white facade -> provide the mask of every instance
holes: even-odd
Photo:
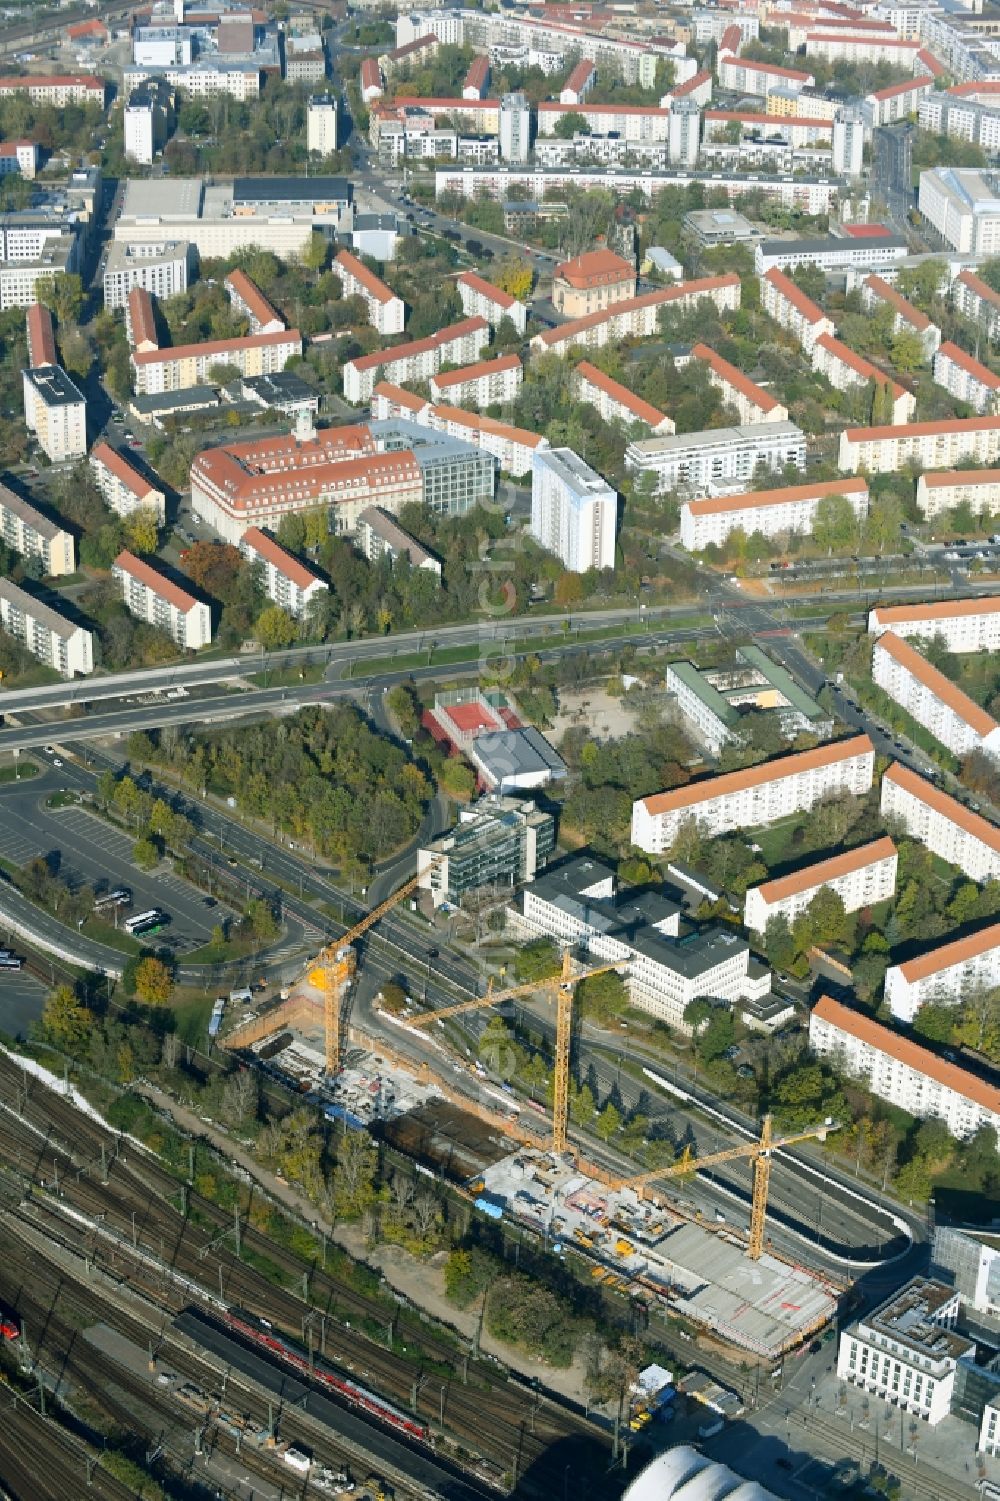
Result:
[[[780,269],[774,268],[766,272],[760,279],[761,305],[764,311],[782,327],[792,333],[807,354],[811,356],[816,341],[821,335],[834,333],[835,327],[831,319],[801,291],[793,280]]]
[[[707,779],[633,802],[631,842],[647,853],[660,854],[670,849],[681,827],[691,819],[710,836],[765,825],[810,808],[824,797],[841,794],[863,795],[871,789],[874,773],[874,749],[866,734],[775,760],[749,769]]]
[[[918,112],[924,100],[932,95],[934,79],[922,74],[911,81],[894,85],[868,94],[863,101],[864,115],[869,128],[881,127],[904,120]]]
[[[887,630],[899,637],[939,640],[950,653],[959,654],[1000,651],[1000,596],[910,605],[874,607],[869,613],[868,628],[869,634],[880,635]]]
[[[1000,511],[1000,473],[995,469],[923,473],[918,477],[916,492],[916,505],[926,520],[930,520],[962,504],[968,505],[974,515]]]
[[[980,362],[949,340],[941,345],[933,359],[933,380],[958,399],[969,404],[979,413],[995,413],[1000,405],[1000,378]]]
[[[155,395],[209,383],[209,372],[216,366],[234,366],[244,378],[279,372],[284,369],[289,360],[302,352],[302,338],[297,330],[282,330],[278,332],[224,340],[209,341],[204,344],[168,347],[147,352],[133,352],[132,359],[137,394]]]
[[[327,583],[260,529],[252,526],[243,535],[239,544],[241,552],[252,563],[260,565],[266,596],[294,618],[299,618],[305,613],[313,599],[330,589]]]
[[[914,396],[897,383],[888,378],[885,373],[851,350],[833,335],[823,334],[815,342],[812,353],[813,368],[827,379],[836,390],[864,389],[872,382],[887,385],[892,395],[892,423],[904,424],[913,416],[916,404]]]
[[[741,284],[738,274],[729,274],[686,281],[634,297],[570,320],[533,337],[530,346],[532,352],[540,354],[552,352],[565,356],[575,347],[596,348],[628,338],[650,337],[658,331],[660,310],[666,308],[680,312],[693,310],[704,297],[711,300],[720,312],[738,310],[741,300]]]
[[[629,427],[636,423],[642,423],[655,434],[673,434],[676,426],[671,418],[646,402],[629,389],[606,375],[588,361],[581,361],[576,367],[574,374],[577,394],[579,399],[593,405],[607,422],[619,421]]]
[[[109,248],[103,279],[104,306],[113,311],[126,306],[129,294],[137,286],[158,298],[165,299],[187,289],[191,250],[190,244],[186,240],[128,244],[113,242]]]
[[[143,165],[151,165],[154,159],[157,141],[156,120],[156,106],[150,101],[135,104],[129,101],[124,108],[124,153],[127,159],[134,161]]]
[[[29,181],[34,178],[37,172],[39,149],[36,142],[24,140],[0,142],[0,176],[18,174]]]
[[[522,384],[523,372],[520,361],[516,355],[504,355],[488,361],[479,362],[471,366],[432,376],[429,383],[431,397],[435,402],[444,401],[461,406],[472,404],[480,408],[498,405],[514,400]]]
[[[348,401],[357,404],[370,399],[375,383],[384,377],[396,383],[429,379],[445,363],[460,365],[472,363],[489,343],[489,325],[482,318],[471,318],[441,330],[425,339],[405,344],[347,361],[343,367],[344,395]]]
[[[747,537],[759,532],[770,539],[793,533],[812,534],[821,502],[832,496],[842,496],[851,506],[860,524],[868,514],[869,498],[867,483],[861,478],[850,478],[843,481],[830,481],[684,502],[680,509],[680,537],[682,546],[690,551],[701,551],[710,544],[722,546],[734,530],[741,529]]]
[[[494,457],[502,471],[516,477],[524,477],[532,472],[535,455],[549,448],[548,440],[532,432],[484,415],[449,406],[441,405],[428,408],[427,424],[440,431],[473,444]]]
[[[692,168],[697,165],[701,144],[701,111],[695,100],[679,99],[674,102],[669,113],[668,138],[668,157],[672,165]]]
[[[818,1001],[810,1016],[809,1036],[811,1049],[821,1058],[863,1082],[872,1093],[920,1118],[943,1119],[952,1135],[963,1140],[985,1124],[1000,1132],[1000,1091],[955,1063],[950,1063],[895,1031],[825,996]]]
[[[526,163],[530,157],[532,112],[526,96],[519,92],[503,95],[500,102],[499,129],[500,155],[503,160],[516,163]]]
[[[961,758],[976,750],[1000,756],[1000,727],[993,718],[925,659],[908,642],[888,630],[877,638],[873,651],[873,681],[954,755]]]
[[[958,1359],[975,1355],[975,1342],[955,1332],[959,1311],[959,1296],[952,1288],[917,1276],[872,1313],[841,1331],[837,1367],[838,1378],[935,1426],[949,1413]]]
[[[862,467],[872,474],[898,472],[910,461],[926,469],[950,468],[970,460],[980,464],[991,464],[1000,460],[1000,416],[984,416],[972,418],[909,424],[903,427],[889,426],[847,429],[841,434],[838,461],[841,472],[854,474]]]
[[[444,165],[435,170],[435,191],[437,198],[454,191],[469,199],[486,196],[508,203],[511,189],[523,189],[535,202],[575,187],[581,191],[603,189],[620,195],[635,191],[649,202],[665,188],[686,186],[692,178],[683,166],[659,172],[644,167],[618,168],[602,166],[561,168],[546,168],[536,164],[520,168],[506,164],[492,169]],[[771,175],[763,172],[699,172],[695,180],[704,182],[707,188],[726,194],[732,204],[746,193],[762,194],[770,201],[811,214],[828,213],[834,205],[842,186],[832,175]]]
[[[898,822],[909,836],[917,840],[942,859],[958,867],[971,880],[981,884],[1000,878],[1000,832],[993,825],[902,765],[893,763],[882,778],[880,806],[883,817]]]
[[[821,890],[830,889],[842,899],[846,913],[850,913],[890,898],[895,893],[898,856],[892,839],[884,838],[798,870],[786,877],[767,882],[746,891],[744,922],[748,928],[763,934],[769,920],[783,915],[790,927]]]
[[[467,271],[459,276],[456,283],[465,316],[482,318],[495,329],[506,316],[518,331],[523,334],[526,330],[527,312],[525,305],[494,286],[475,272]]]
[[[961,271],[952,284],[952,296],[955,309],[975,324],[984,325],[990,338],[995,340],[1000,332],[1000,295],[971,269],[967,268]]]
[[[863,168],[863,155],[865,128],[863,119],[858,111],[849,109],[838,110],[833,122],[832,137],[832,166],[834,173],[854,179],[861,176]]]
[[[360,296],[368,309],[369,320],[379,333],[385,336],[404,332],[405,306],[403,300],[397,295],[361,261],[347,250],[340,249],[333,263],[332,270],[341,280],[344,297]]]
[[[918,118],[921,128],[954,139],[962,140],[981,147],[988,155],[993,156],[1000,152],[1000,111],[975,100],[952,96],[947,93],[933,92],[920,99]]]
[[[124,456],[103,441],[95,445],[89,456],[89,463],[95,479],[109,508],[124,519],[140,509],[155,510],[158,525],[163,526],[166,520],[164,492],[150,483]]]
[[[740,425],[747,426],[763,422],[788,421],[788,410],[773,397],[709,347],[699,342],[692,347],[691,356],[707,364],[710,382],[722,392],[724,403],[734,408]]]
[[[618,505],[617,493],[569,448],[535,451],[532,466],[531,534],[539,544],[558,556],[568,571],[582,573],[588,569],[614,568]]]
[[[742,95],[750,95],[765,98],[770,90],[776,86],[798,91],[815,85],[815,75],[798,70],[785,69],[771,64],[734,57],[730,54],[721,54],[717,60],[717,75],[721,88]]]
[[[46,575],[52,577],[68,575],[74,572],[76,564],[74,539],[70,533],[64,530],[4,484],[0,483],[0,539],[26,559],[39,558]]]
[[[925,359],[930,359],[941,343],[941,331],[925,314],[907,301],[893,286],[875,273],[865,277],[860,290],[863,307],[868,311],[877,310],[888,307],[893,315],[893,333],[909,332],[917,336],[922,342]]]
[[[124,550],[117,557],[112,569],[112,577],[119,586],[125,606],[132,615],[164,631],[183,649],[196,650],[211,643],[211,613],[208,604],[199,601],[159,574],[149,564]]]
[[[307,107],[307,149],[309,153],[324,157],[331,155],[338,148],[338,101],[333,94],[312,96],[309,100]]]
[[[67,679],[91,673],[94,667],[93,634],[76,625],[5,578],[0,577],[0,627],[17,640],[37,659]]]
[[[1000,199],[985,172],[974,169],[938,168],[922,171],[919,179],[918,202],[920,211],[948,245],[962,253],[993,257],[1000,249]]]
[[[708,487],[751,483],[759,463],[780,472],[789,464],[801,470],[805,468],[806,448],[804,434],[791,422],[775,422],[735,428],[724,428],[630,442],[626,450],[626,467],[633,472],[650,472],[656,476],[658,490],[702,491]]]
[[[62,368],[57,366],[44,366],[37,369],[22,371],[25,423],[53,464],[84,456],[87,450],[86,411],[85,399]]]
[[[902,964],[892,966],[887,970],[885,980],[885,998],[893,1016],[910,1025],[921,1008],[928,1003],[949,1005],[957,1004],[975,990],[991,990],[1000,984],[1000,925],[993,925],[970,936],[944,944]]]

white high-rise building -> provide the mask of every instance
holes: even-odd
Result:
[[[951,864],[958,866],[969,879],[981,884],[1000,878],[1000,831],[995,826],[901,764],[893,763],[882,776],[880,809],[884,818],[899,822],[909,836],[924,844],[931,852]]]
[[[111,575],[119,585],[126,608],[136,617],[165,631],[181,648],[194,650],[212,643],[211,614],[209,605],[198,600],[129,551],[124,550],[116,557]]]
[[[531,109],[528,99],[523,93],[517,92],[503,95],[500,102],[499,132],[500,155],[503,160],[516,163],[525,163],[529,160],[531,145]]]
[[[531,534],[540,544],[559,557],[568,571],[581,573],[593,568],[614,568],[618,502],[617,492],[569,448],[536,450],[532,463]]]
[[[834,173],[852,178],[861,177],[863,163],[864,123],[860,112],[852,109],[842,109],[834,118],[832,136],[832,165]]]
[[[693,167],[697,165],[700,147],[701,127],[701,109],[695,101],[683,98],[674,100],[671,106],[668,130],[668,152],[671,165]]]
[[[338,102],[336,96],[328,93],[310,97],[307,107],[307,151],[325,157],[336,151],[338,144]]]
[[[46,455],[54,464],[82,456],[87,452],[86,405],[84,397],[60,366],[43,366],[22,372],[25,421],[29,431],[33,432]]]
[[[10,635],[22,643],[29,652],[44,664],[52,667],[64,678],[90,674],[94,669],[93,635],[5,578],[0,577],[0,626]]]

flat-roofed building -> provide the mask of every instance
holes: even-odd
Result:
[[[153,395],[210,383],[210,371],[217,367],[234,367],[245,378],[274,373],[283,370],[290,359],[302,354],[302,341],[299,330],[281,330],[276,332],[255,334],[240,338],[213,340],[198,344],[163,348],[146,352],[133,351],[132,358],[137,394]]]
[[[56,577],[73,574],[76,565],[74,537],[5,484],[0,483],[0,539],[25,559],[38,558],[47,577]]]
[[[897,473],[910,461],[924,469],[954,468],[959,462],[971,460],[982,465],[1000,461],[1000,417],[985,415],[966,419],[949,419],[931,422],[911,422],[904,426],[891,425],[845,429],[840,438],[838,461],[841,472],[855,473],[862,467],[871,474]]]
[[[436,402],[444,401],[461,406],[474,405],[479,408],[504,404],[515,399],[524,377],[520,359],[516,354],[511,353],[431,376],[429,386],[432,399]]]
[[[570,448],[536,450],[532,465],[531,535],[541,545],[557,556],[568,571],[578,573],[614,567],[618,506],[618,493]]]
[[[760,292],[762,309],[781,326],[791,332],[807,354],[811,355],[817,339],[823,335],[833,335],[835,328],[833,322],[797,285],[784,271],[776,268],[767,271],[760,279]]]
[[[574,318],[605,310],[617,303],[629,300],[635,296],[637,278],[635,265],[610,250],[604,249],[587,252],[556,266],[553,275],[552,301],[556,311],[568,318]]]
[[[152,483],[119,451],[102,440],[90,451],[89,464],[108,507],[121,517],[127,517],[140,508],[155,510],[158,526],[164,526],[166,518],[164,492]]]
[[[172,239],[157,243],[140,242],[133,244],[113,240],[109,247],[103,275],[103,293],[105,306],[113,311],[126,307],[132,289],[142,288],[149,294],[161,298],[168,298],[187,290],[192,256],[190,242],[182,239]]]
[[[844,1329],[840,1335],[837,1366],[837,1378],[934,1426],[949,1414],[959,1361],[975,1358],[976,1342],[958,1331],[959,1297],[955,1289],[922,1276],[913,1278],[877,1308]],[[896,1059],[887,1060],[887,1066],[896,1072]]]
[[[465,317],[482,317],[495,329],[505,317],[511,321],[518,332],[523,334],[526,330],[527,310],[524,304],[500,289],[473,271],[465,271],[458,277],[456,283]]]
[[[1000,376],[951,341],[945,341],[933,357],[933,380],[958,399],[970,405],[979,413],[995,413],[1000,405]]]
[[[287,327],[286,322],[247,274],[240,269],[235,269],[227,274],[224,281],[224,288],[234,311],[248,320],[251,334],[266,334],[284,331]]]
[[[336,96],[329,93],[310,96],[307,107],[307,152],[326,158],[338,149],[338,134],[339,104]]]
[[[690,820],[710,836],[769,824],[796,812],[806,811],[826,796],[847,793],[860,797],[871,789],[874,773],[874,747],[866,734],[716,777],[703,779],[674,790],[635,800],[632,812],[631,842],[648,854],[661,854],[670,849],[681,827]]]
[[[900,763],[893,763],[882,777],[880,805],[883,818],[898,822],[909,836],[923,844],[935,855],[960,869],[971,880],[981,884],[1000,878],[1000,829]]]
[[[468,893],[486,887],[511,889],[521,883],[534,881],[555,847],[555,819],[551,813],[538,807],[532,799],[488,794],[460,812],[457,825],[417,851],[417,865],[420,889],[430,892],[435,909],[446,902],[458,906]]]
[[[196,650],[211,643],[211,613],[208,604],[200,601],[172,581],[156,571],[149,563],[125,549],[115,558],[111,575],[119,587],[126,607],[132,615],[164,631],[183,649]]]
[[[919,178],[918,199],[919,210],[948,246],[960,253],[985,257],[995,255],[1000,247],[1000,197],[993,176],[983,168],[961,169],[953,167],[941,167],[922,171]]]
[[[768,392],[758,385],[709,347],[699,342],[691,347],[691,356],[707,365],[711,384],[721,391],[724,403],[734,408],[741,426],[778,421],[787,421],[789,416],[787,408]]]
[[[860,522],[868,515],[870,491],[864,478],[852,477],[839,481],[818,481],[808,484],[687,501],[682,504],[680,511],[680,544],[690,551],[701,551],[710,544],[722,547],[732,532],[738,529],[748,536],[758,532],[768,539],[794,534],[812,534],[821,502],[834,495],[846,499]]]
[[[55,464],[83,456],[87,451],[86,404],[84,397],[63,369],[56,364],[22,371],[25,422],[47,456]]]
[[[382,506],[370,506],[359,515],[356,529],[357,545],[371,563],[385,557],[394,563],[397,559],[405,557],[410,567],[433,575],[440,581],[442,570],[440,561],[396,521]]]
[[[689,662],[679,661],[670,664],[665,671],[665,689],[674,696],[685,724],[715,757],[728,743],[744,743],[746,736],[741,724],[743,707],[774,714],[785,738],[793,741],[801,733],[813,734],[818,739],[828,739],[834,726],[830,715],[798,685],[784,667],[774,662],[755,643],[738,647],[734,667],[702,672]]]
[[[340,249],[334,260],[332,270],[340,279],[344,297],[358,296],[365,302],[370,323],[383,336],[401,333],[404,329],[405,307],[403,300],[358,258],[345,249]]]
[[[925,1004],[956,1005],[974,992],[994,990],[1000,983],[1000,924],[994,924],[973,934],[939,945],[901,964],[890,966],[885,975],[885,998],[893,1017],[910,1025]]]
[[[857,269],[867,271],[893,268],[909,254],[909,245],[905,237],[878,232],[874,234],[830,236],[818,238],[759,240],[754,248],[754,265],[758,274],[778,269],[789,272],[803,265],[815,266],[830,275]]]
[[[1000,471],[991,468],[974,470],[953,470],[922,473],[918,478],[916,490],[916,505],[926,520],[931,520],[961,505],[968,506],[974,516],[1000,511]]]
[[[871,385],[887,387],[891,396],[893,423],[905,423],[914,415],[916,403],[914,395],[880,369],[854,351],[833,335],[823,333],[815,341],[812,352],[812,367],[824,376],[837,390],[866,389]]]
[[[877,637],[873,650],[873,681],[955,756],[963,758],[975,750],[1000,757],[1000,727],[992,717],[905,640],[890,630]]]
[[[889,630],[899,637],[939,641],[949,653],[959,654],[1000,650],[1000,595],[962,600],[939,601],[893,606],[877,606],[868,613],[868,632],[879,636]]]
[[[671,418],[587,361],[581,361],[575,368],[573,376],[578,398],[596,408],[604,420],[610,422],[619,421],[629,427],[638,422],[655,434],[673,434],[676,426]]]
[[[760,465],[772,471],[782,472],[791,466],[804,471],[806,460],[805,436],[792,422],[771,422],[733,428],[724,428],[631,441],[626,450],[626,468],[635,473],[649,472],[657,477],[657,491],[678,490],[688,494],[704,490],[711,486],[728,486],[751,483]]]
[[[926,314],[912,304],[891,284],[873,272],[866,277],[861,287],[861,299],[866,310],[875,311],[887,307],[893,315],[893,333],[910,332],[920,339],[926,359],[930,360],[941,342],[941,331]]]
[[[35,598],[6,578],[0,576],[0,627],[25,647],[35,658],[67,679],[91,673],[94,668],[94,646],[92,633],[71,621],[48,605]]]
[[[424,339],[416,340],[349,360],[343,366],[344,394],[348,401],[356,404],[369,400],[376,383],[385,378],[397,383],[429,379],[445,363],[464,365],[474,361],[489,343],[489,325],[483,318],[473,317],[442,329]]]
[[[771,918],[784,917],[790,926],[807,908],[820,891],[830,889],[840,897],[847,913],[885,901],[895,893],[898,856],[895,844],[890,838],[884,837],[872,842],[802,868],[785,876],[748,889],[745,901],[744,923],[749,928],[762,934]]]
[[[301,618],[315,598],[330,590],[327,582],[258,527],[250,527],[244,532],[239,544],[241,552],[251,563],[260,565],[266,596],[294,618]]]

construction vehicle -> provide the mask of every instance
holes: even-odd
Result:
[[[499,991],[488,990],[486,996],[427,1012],[411,1019],[410,1026],[422,1027],[465,1013],[494,1006],[504,1001],[544,992],[556,996],[556,1039],[555,1043],[553,1116],[551,1150],[559,1155],[567,1151],[569,1084],[573,1002],[576,984],[593,976],[619,970],[630,961],[621,960],[575,972],[569,950],[563,952],[561,969],[553,976]]]
[[[840,1128],[839,1124],[831,1120],[778,1139],[774,1139],[772,1118],[770,1113],[763,1118],[760,1139],[699,1157],[694,1156],[688,1145],[678,1161],[671,1166],[649,1170],[639,1174],[614,1180],[610,1186],[618,1191],[626,1188],[636,1190],[641,1198],[643,1189],[656,1180],[685,1176],[702,1169],[741,1159],[752,1159],[753,1169],[750,1227],[747,1255],[751,1260],[759,1260],[763,1252],[770,1173],[774,1152],[809,1139],[825,1141],[827,1134]]]

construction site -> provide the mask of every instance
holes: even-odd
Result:
[[[408,883],[319,956],[278,1007],[245,1017],[222,1041],[281,1074],[348,1128],[382,1130],[391,1123],[396,1143],[421,1142],[420,1156],[437,1136],[446,1149],[432,1157],[438,1170],[487,1217],[533,1231],[558,1254],[570,1248],[592,1262],[592,1276],[606,1286],[659,1302],[725,1342],[773,1363],[834,1319],[840,1289],[829,1280],[774,1253],[765,1233],[771,1163],[777,1150],[838,1129],[831,1120],[783,1138],[775,1136],[767,1115],[758,1138],[694,1159],[687,1149],[675,1163],[618,1177],[579,1155],[569,1142],[569,1095],[574,997],[578,983],[588,976],[620,968],[623,961],[587,969],[576,966],[566,950],[558,974],[432,1010],[385,1018],[422,1044],[421,1062],[411,1061],[381,1038],[366,1037],[347,1024],[358,938],[417,884]],[[469,1093],[466,1067],[438,1037],[426,1035],[431,1024],[527,996],[545,996],[556,1004],[552,1128],[543,1119],[526,1119],[515,1099],[485,1078]],[[705,1224],[657,1185],[738,1158],[753,1164],[749,1235],[719,1224]],[[462,1144],[464,1117],[470,1128],[468,1149]]]

